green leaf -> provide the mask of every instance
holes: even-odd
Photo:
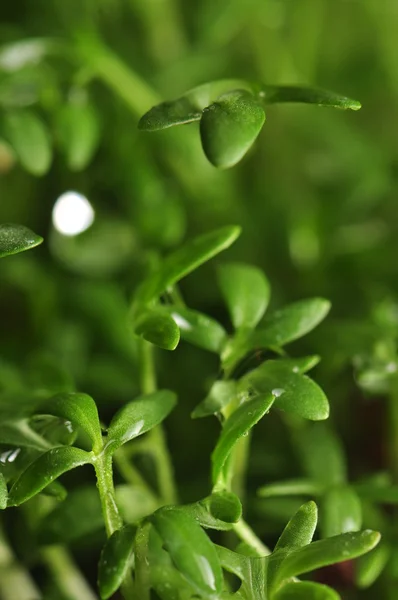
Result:
[[[151,585],[161,600],[192,600],[194,591],[181,574],[174,567],[162,564],[163,565],[156,565],[156,563],[151,565],[150,571]]]
[[[108,433],[105,448],[108,453],[113,453],[117,448],[140,435],[145,433],[159,424],[166,418],[175,406],[177,400],[176,396],[173,392],[166,390],[160,390],[148,395],[139,397],[132,402],[128,403],[117,412],[113,418],[108,429]]]
[[[219,354],[227,338],[227,334],[224,328],[215,320],[202,313],[189,309],[173,306],[164,308],[170,315],[179,328],[181,337],[186,341],[203,349]]]
[[[275,406],[279,409],[312,420],[325,420],[329,415],[329,403],[324,393],[316,383],[305,375],[295,372],[284,365],[282,361],[270,360],[265,362],[257,368],[246,375],[239,381],[239,390],[253,394],[272,394],[275,398]]]
[[[236,382],[232,380],[224,381],[221,380],[214,383],[205,399],[197,406],[191,414],[191,418],[200,418],[220,413],[237,395],[237,387]]]
[[[4,510],[7,506],[8,493],[7,486],[5,479],[2,473],[0,471],[0,510]]]
[[[343,533],[361,530],[362,522],[362,511],[360,499],[354,489],[348,486],[343,485],[329,489],[322,499],[321,525],[322,537],[328,538]]]
[[[156,510],[160,505],[158,498],[147,488],[136,486],[129,484],[116,485],[115,491],[116,497],[116,502],[123,519],[126,523],[133,524],[147,516]]]
[[[298,358],[281,358],[277,360],[286,367],[290,369],[294,372],[304,374],[309,371],[313,369],[320,361],[320,356],[316,355],[307,356]]]
[[[172,101],[167,101],[155,106],[142,116],[138,124],[139,130],[152,131],[160,130],[174,126],[199,121],[202,115],[202,111],[195,106],[186,95]]]
[[[33,448],[37,450],[45,451],[51,448],[52,444],[50,443],[30,427],[29,423],[29,419],[23,419],[19,419],[14,421],[5,422],[0,425],[0,439],[2,444],[20,447]]]
[[[297,103],[305,103],[342,109],[360,110],[361,106],[360,102],[332,92],[304,86],[288,86],[260,85],[261,89],[259,95],[266,104],[292,102]]]
[[[267,484],[258,489],[257,493],[259,497],[266,498],[280,496],[292,496],[299,495],[317,496],[323,493],[324,489],[323,487],[310,479],[293,479],[291,480],[286,480]]]
[[[385,482],[373,481],[354,484],[354,488],[360,497],[366,500],[382,504],[398,504],[398,485],[393,484],[388,481]]]
[[[89,395],[82,393],[62,393],[55,396],[43,405],[39,410],[39,412],[51,414],[70,421],[81,427],[89,437],[92,442],[94,452],[99,453],[102,448],[102,436],[97,407],[94,401]]]
[[[200,124],[200,132],[203,149],[209,161],[218,168],[228,168],[233,166],[242,159],[254,142],[261,130],[265,121],[265,113],[259,101],[250,93],[244,90],[234,90],[220,96],[217,101],[204,109]]]
[[[130,567],[133,550],[135,529],[132,525],[126,525],[112,534],[105,544],[101,553],[98,574],[98,583],[101,599],[106,600],[112,596],[120,587]]]
[[[233,448],[240,438],[248,433],[251,428],[269,411],[275,399],[271,394],[264,394],[242,404],[225,422],[222,431],[212,455],[212,480],[214,486],[221,479],[223,468]]]
[[[0,224],[0,257],[19,253],[37,246],[43,242],[43,238],[36,234],[26,227],[22,225],[6,223],[7,224]]]
[[[222,567],[226,570],[236,575],[243,583],[239,591],[239,598],[246,600],[264,600],[266,574],[266,570],[268,561],[268,557],[259,557],[245,556],[224,548],[220,546],[216,546],[217,551]]]
[[[22,165],[27,171],[36,176],[42,176],[47,172],[50,166],[52,158],[52,151],[50,137],[46,126],[42,120],[32,111],[25,109],[19,109],[6,112],[4,118],[5,131],[9,141]]]
[[[371,586],[378,578],[383,571],[391,555],[391,549],[388,544],[382,543],[373,550],[365,555],[359,558],[355,566],[355,581],[357,586],[363,589]]]
[[[10,506],[17,506],[28,500],[43,490],[49,484],[62,474],[70,470],[91,462],[91,457],[89,453],[74,447],[58,447],[50,450],[38,458],[26,468],[10,489],[8,504]]]
[[[185,505],[180,509],[195,519],[202,527],[210,529],[222,530],[226,531],[232,529],[232,525],[240,519],[242,514],[242,506],[238,497],[231,492],[222,491],[211,495],[195,503]]]
[[[46,544],[67,544],[81,540],[104,528],[104,524],[101,506],[97,488],[94,485],[77,488],[70,492],[65,500],[54,508],[51,512],[47,513],[40,523],[39,534],[40,542]]]
[[[360,532],[346,533],[326,539],[314,542],[302,548],[295,550],[288,554],[282,563],[277,573],[277,583],[289,578],[303,574],[334,563],[343,562],[360,556],[373,549],[378,543],[380,539],[380,533],[369,530],[365,530]]]
[[[297,339],[307,334],[313,329],[325,318],[329,311],[331,306],[329,301],[321,298],[313,298],[296,302],[276,311],[268,316],[263,323],[262,328],[252,333],[251,343],[256,346],[269,347],[280,347]]]
[[[177,508],[161,508],[149,518],[162,539],[167,550],[175,566],[203,598],[214,598],[216,594],[220,594],[223,586],[223,577],[219,559],[215,547],[194,518]]]
[[[134,327],[135,333],[147,341],[163,349],[170,350],[174,350],[178,345],[180,338],[180,330],[174,319],[169,315],[161,310],[145,310],[139,317]]]
[[[331,428],[328,423],[319,423],[312,425],[306,425],[297,431],[295,435],[298,448],[306,475],[319,485],[327,487],[344,483],[347,477],[344,452],[340,441]]]
[[[281,588],[273,597],[273,600],[340,600],[340,595],[333,589],[325,585],[306,581],[307,582],[296,582],[288,583]]]
[[[97,148],[100,137],[100,130],[98,116],[92,105],[84,102],[72,102],[62,107],[57,115],[57,130],[59,142],[65,154],[68,167],[73,171],[81,171],[89,164]]]
[[[221,291],[229,310],[231,317],[231,321],[236,329],[243,327],[254,328],[262,318],[268,305],[270,294],[270,286],[268,281],[263,272],[259,269],[255,267],[241,263],[227,263],[220,266],[218,270],[218,280]]]
[[[137,292],[138,302],[145,304],[158,297],[168,288],[222,251],[228,248],[237,238],[240,234],[241,229],[237,226],[227,226],[197,237],[189,241],[175,252],[171,254],[162,261],[161,265],[157,271],[145,281]]]

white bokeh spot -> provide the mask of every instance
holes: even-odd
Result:
[[[83,195],[74,191],[68,191],[60,196],[53,207],[52,218],[54,228],[60,233],[66,236],[74,236],[80,234],[90,227],[94,220],[95,213],[93,208],[87,198]]]

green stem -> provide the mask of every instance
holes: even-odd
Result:
[[[103,452],[96,456],[94,462],[94,466],[97,479],[97,486],[99,493],[104,519],[107,536],[110,537],[114,532],[122,527],[123,522],[117,507],[113,480],[112,457]]]
[[[148,551],[150,524],[145,522],[144,524],[140,526],[136,534],[134,550],[135,558],[135,589],[136,598],[140,600],[150,600],[150,573],[148,559],[147,557]]]
[[[42,594],[28,573],[16,559],[6,540],[1,524],[0,525],[0,598],[3,600],[41,600]]]
[[[270,549],[261,541],[253,531],[249,525],[241,518],[238,522],[233,525],[233,529],[237,536],[244,542],[248,545],[260,556],[266,556],[271,553]]]
[[[72,600],[96,600],[97,596],[92,590],[67,551],[61,546],[50,546],[41,549],[40,554],[43,562],[47,567],[56,583],[57,587],[61,593]]]

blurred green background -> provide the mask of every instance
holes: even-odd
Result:
[[[95,397],[105,420],[138,392],[136,347],[126,320],[128,302],[147,265],[191,236],[227,224],[240,224],[244,233],[226,256],[262,267],[272,283],[272,307],[307,296],[324,296],[332,301],[332,313],[316,333],[292,347],[292,355],[319,352],[323,360],[315,376],[329,394],[333,419],[348,451],[350,473],[355,476],[386,465],[384,406],[377,393],[365,395],[356,386],[351,362],[356,355],[372,353],[373,327],[386,326],[393,338],[398,326],[398,202],[398,3],[393,0],[184,0],[22,0],[1,4],[0,15],[0,222],[24,223],[45,238],[44,246],[0,262],[1,353],[0,358],[0,389],[24,386],[74,387]],[[137,119],[155,103],[177,97],[189,88],[214,79],[239,77],[271,84],[307,84],[329,89],[360,100],[364,108],[356,113],[296,105],[270,106],[264,127],[254,147],[240,164],[228,171],[218,171],[207,162],[200,147],[197,124],[157,133],[138,132]],[[179,408],[168,421],[168,434],[183,501],[207,494],[209,456],[217,435],[217,423],[210,420],[190,421],[189,414],[218,373],[217,359],[182,342],[174,353],[156,352],[160,384],[179,391]],[[278,417],[271,416],[255,435],[248,490],[266,481],[299,474],[296,455]],[[71,190],[85,195],[95,212],[93,226],[78,236],[63,236],[53,225],[53,209],[58,197]],[[181,289],[189,305],[228,323],[211,262],[183,281]],[[277,534],[291,506],[279,515],[252,513],[260,533]],[[39,119],[45,150],[36,147],[33,122],[17,125],[21,111]],[[89,148],[78,146],[84,131]],[[349,586],[346,597],[357,598]]]

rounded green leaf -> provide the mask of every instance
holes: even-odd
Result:
[[[195,106],[186,96],[183,96],[175,100],[163,102],[151,108],[148,112],[143,115],[139,121],[138,126],[139,130],[152,131],[160,130],[174,126],[199,121],[203,112]]]
[[[57,116],[57,130],[59,142],[64,152],[68,166],[73,171],[81,171],[89,164],[97,148],[100,137],[100,130],[98,117],[96,112],[90,104],[83,102],[75,102],[66,105],[61,108]]]
[[[161,508],[149,518],[162,539],[167,550],[175,566],[203,598],[213,598],[222,591],[223,583],[223,577],[220,562],[215,547],[194,518],[178,508]]]
[[[329,415],[329,403],[323,391],[315,382],[306,376],[295,372],[284,365],[283,361],[269,360],[256,369],[250,372],[240,380],[239,387],[243,392],[248,391],[258,394],[268,393],[274,395],[276,400],[275,405],[278,409],[298,415],[304,418],[317,421],[327,419]]]
[[[94,401],[89,395],[82,393],[61,393],[52,398],[38,410],[43,413],[48,413],[70,421],[81,427],[87,434],[92,442],[94,451],[98,453],[102,448],[102,436],[97,407]]]
[[[265,113],[259,101],[249,92],[242,90],[234,90],[219,97],[217,101],[204,109],[200,124],[200,132],[203,149],[209,161],[215,166],[221,168],[228,168],[240,161],[252,145],[260,132],[265,120]]]
[[[343,534],[315,542],[288,554],[282,563],[277,573],[277,581],[280,582],[286,579],[303,574],[328,565],[349,560],[365,554],[374,548],[378,543],[381,535],[377,532],[369,530],[363,531]]]
[[[297,103],[305,103],[342,109],[360,110],[361,106],[360,102],[338,94],[324,90],[302,86],[289,86],[261,85],[259,95],[266,104],[292,102]]]
[[[383,571],[391,555],[391,548],[383,542],[373,550],[365,555],[359,558],[355,566],[355,581],[357,586],[363,589],[371,586],[378,578]]]
[[[281,496],[316,496],[322,494],[324,490],[323,486],[320,485],[310,479],[292,479],[268,484],[258,489],[257,493],[259,497],[266,498]]]
[[[101,599],[106,600],[112,596],[120,587],[130,567],[134,543],[135,527],[131,525],[126,525],[112,534],[105,544],[102,551],[99,563],[98,578],[98,583]]]
[[[8,493],[7,486],[5,479],[2,473],[0,471],[0,510],[4,510],[7,506]]]
[[[191,414],[191,418],[200,418],[220,413],[237,395],[237,389],[236,382],[232,380],[227,380],[225,381],[221,380],[214,383],[205,399],[197,406]]]
[[[29,465],[12,486],[9,493],[8,506],[17,506],[28,500],[40,492],[58,477],[67,471],[91,462],[90,454],[80,449],[73,447],[58,447],[50,450],[42,455]]]
[[[176,396],[173,392],[166,390],[160,390],[146,396],[142,396],[127,404],[118,411],[113,418],[108,429],[108,434],[105,448],[108,453],[113,453],[117,448],[136,437],[145,433],[159,424],[166,418],[175,406],[177,400]]]
[[[280,347],[305,335],[313,329],[325,318],[329,311],[331,306],[330,301],[320,298],[313,298],[296,302],[285,307],[269,315],[263,323],[262,328],[252,334],[252,345],[267,347]]]
[[[42,176],[47,172],[51,164],[52,156],[51,140],[46,126],[42,120],[32,111],[25,109],[18,109],[20,110],[7,111],[4,117],[5,132],[18,158],[22,165],[27,171],[36,176]]]
[[[0,224],[0,257],[19,253],[37,246],[43,242],[43,238],[22,225],[5,223],[7,224]]]
[[[145,304],[154,299],[159,297],[167,288],[171,286],[222,251],[228,248],[237,238],[240,234],[241,230],[239,226],[226,226],[209,233],[199,236],[187,242],[180,248],[165,258],[160,265],[158,270],[146,280],[143,283],[137,294],[138,301]]]
[[[194,345],[214,353],[219,354],[227,338],[227,334],[224,328],[215,320],[200,312],[184,308],[172,306],[165,308],[179,328],[182,339]]]
[[[285,585],[273,596],[273,600],[340,600],[340,595],[333,589],[325,585],[312,582],[292,582]]]
[[[270,294],[270,286],[268,281],[263,272],[259,269],[255,267],[241,263],[227,263],[220,266],[218,270],[218,282],[223,296],[227,304],[233,325],[237,329],[243,327],[254,328],[262,318],[268,305]]]
[[[212,455],[212,480],[214,486],[220,480],[225,463],[232,450],[240,438],[248,433],[253,426],[269,411],[275,399],[271,394],[264,394],[242,404],[225,422],[222,431]]]
[[[142,314],[140,315],[134,328],[135,333],[147,341],[163,349],[170,350],[174,350],[178,345],[180,338],[180,330],[174,319],[169,315],[163,311],[159,310],[147,310]]]
[[[231,492],[223,491],[221,492],[213,493],[208,499],[209,510],[214,518],[230,523],[235,523],[242,517],[242,505],[237,495]]]
[[[342,485],[329,489],[322,498],[321,511],[321,523],[322,537],[328,538],[343,533],[361,530],[362,522],[362,511],[361,502],[357,494],[352,487]]]

